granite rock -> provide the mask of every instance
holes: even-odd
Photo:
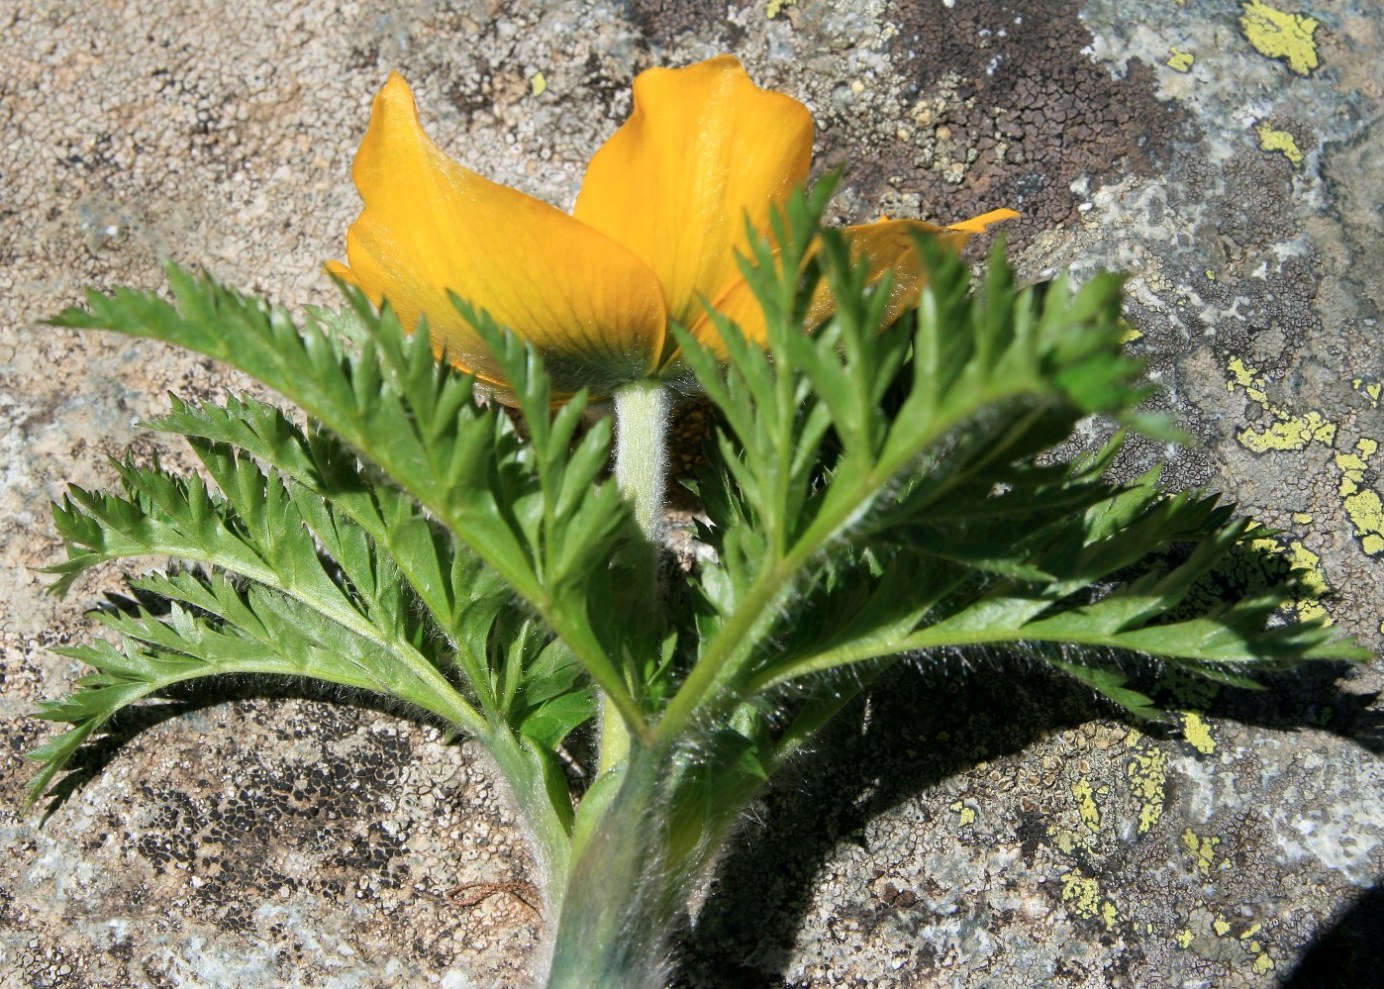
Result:
[[[485,754],[359,699],[248,683],[174,699],[92,756],[94,776],[47,819],[19,813],[29,751],[51,730],[27,714],[80,673],[53,649],[91,634],[83,612],[119,590],[128,569],[110,568],[55,600],[35,570],[62,553],[46,507],[70,483],[109,485],[111,455],[185,457],[134,425],[166,408],[165,392],[204,398],[249,385],[232,371],[155,343],[39,327],[89,286],[159,286],[163,259],[203,265],[224,280],[294,305],[330,300],[320,263],[339,254],[357,202],[348,171],[375,90],[391,68],[410,78],[434,138],[471,168],[564,207],[572,203],[587,158],[629,111],[629,82],[640,69],[734,51],[760,83],[802,98],[819,122],[818,165],[844,171],[838,219],[904,214],[946,221],[1005,204],[1024,212],[1009,241],[1024,276],[1127,270],[1131,341],[1193,445],[1133,448],[1123,470],[1164,462],[1173,484],[1217,487],[1265,523],[1315,581],[1299,612],[1326,615],[1378,652],[1384,644],[1384,417],[1379,332],[1384,15],[1373,1],[941,0],[522,2],[511,0],[249,0],[232,15],[210,0],[94,4],[17,0],[1,18],[0,435],[0,724],[0,987],[522,986],[542,944],[543,921],[523,895],[531,863]],[[1180,732],[1143,731],[1014,655],[992,655],[963,670],[922,664],[852,714],[801,768],[767,795],[723,864],[681,952],[689,987],[1308,986],[1366,984],[1383,959],[1384,798],[1382,669],[1317,669],[1277,679],[1263,696],[1163,681],[1160,697],[1180,712]]]

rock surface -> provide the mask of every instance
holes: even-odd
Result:
[[[222,3],[170,0],[156,5],[19,0],[2,17],[0,225],[0,629],[4,750],[0,784],[0,986],[40,987],[522,986],[543,931],[522,892],[530,864],[484,756],[404,719],[315,695],[190,697],[131,726],[127,743],[98,754],[104,768],[46,821],[18,813],[30,751],[50,730],[26,714],[80,672],[52,650],[90,634],[83,612],[121,585],[118,571],[82,582],[65,601],[45,596],[37,568],[61,555],[46,506],[67,484],[110,485],[109,456],[160,449],[133,424],[165,409],[165,391],[203,398],[246,384],[226,369],[152,343],[36,327],[89,286],[159,286],[161,259],[204,265],[224,280],[296,305],[328,300],[321,262],[338,254],[358,203],[347,176],[373,92],[392,68],[411,79],[434,139],[475,170],[568,207],[588,157],[629,110],[629,81],[641,68],[736,52],[759,82],[808,102],[819,124],[818,165],[844,168],[841,219],[910,214],[946,221],[1005,204],[1023,211],[1009,242],[1026,274],[1128,270],[1131,341],[1195,446],[1136,450],[1129,466],[1164,461],[1175,484],[1219,487],[1265,523],[1316,582],[1303,614],[1325,613],[1379,652],[1384,641],[1384,419],[1379,327],[1384,16],[1373,0],[1142,3],[1126,0],[774,0],[766,3],[248,0],[230,20]],[[1145,734],[1011,656],[971,670],[920,669],[843,726],[800,776],[776,787],[724,866],[684,951],[688,986],[1309,986],[1366,984],[1383,960],[1384,794],[1379,666],[1285,676],[1262,697],[1167,683],[1163,699],[1184,712],[1181,733]]]

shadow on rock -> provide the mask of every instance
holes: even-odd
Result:
[[[1281,984],[1281,989],[1355,989],[1373,984],[1378,985],[1384,966],[1384,885],[1376,884],[1357,898],[1343,914],[1313,942],[1296,968]]]
[[[1041,666],[1010,658],[953,674],[905,669],[893,672],[864,699],[842,713],[814,750],[776,780],[763,798],[760,818],[743,833],[722,862],[694,927],[683,935],[678,947],[679,989],[783,989],[795,941],[821,869],[842,842],[862,843],[865,826],[874,818],[974,765],[1023,750],[1047,733],[1074,727],[1096,718],[1122,715],[1086,688]],[[1315,729],[1346,738],[1374,753],[1382,750],[1384,714],[1373,706],[1379,694],[1346,692],[1339,682],[1354,675],[1348,664],[1323,662],[1266,678],[1264,691],[1212,685],[1196,707],[1209,716],[1278,731]],[[1358,958],[1379,960],[1380,895],[1377,891],[1362,900],[1331,936],[1351,940]],[[1132,682],[1170,710],[1185,706],[1158,664],[1130,660]],[[1141,724],[1140,729],[1155,737],[1177,737],[1177,729],[1163,724]],[[1339,983],[1303,981],[1288,984],[1299,989]]]
[[[907,670],[888,675],[869,697],[841,714],[815,749],[777,779],[764,798],[761,819],[747,829],[722,863],[705,906],[680,945],[681,987],[715,987],[719,989],[781,989],[797,931],[821,866],[841,842],[863,843],[864,826],[885,811],[979,762],[1022,750],[1045,733],[1078,725],[1101,713],[1090,691],[1043,668],[1009,673],[991,669],[953,675]]]
[[[1358,675],[1355,668],[1343,663],[1317,662],[1285,672],[1259,676],[1265,688],[1261,691],[1237,689],[1224,691],[1204,708],[1205,713],[1249,725],[1284,731],[1313,728],[1351,742],[1376,755],[1384,754],[1384,711],[1378,703],[1380,696],[1378,691],[1358,692],[1350,690],[1350,684]],[[1164,700],[1168,706],[1175,706],[1175,700]]]

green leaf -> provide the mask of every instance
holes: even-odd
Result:
[[[830,181],[773,213],[769,237],[750,229],[742,270],[767,317],[762,341],[713,313],[723,349],[676,329],[680,384],[696,384],[715,407],[715,432],[697,485],[703,554],[686,577],[665,567],[658,595],[648,594],[651,554],[609,469],[610,420],[588,416],[587,394],[551,382],[538,354],[462,299],[454,306],[492,351],[505,411],[439,360],[425,324],[406,334],[395,315],[347,288],[347,312],[312,311],[304,318],[171,268],[172,302],[142,293],[95,294],[56,322],[169,340],[237,366],[300,406],[305,425],[273,406],[232,394],[222,406],[179,402],[152,426],[187,438],[203,470],[186,478],[157,464],[119,463],[120,493],[72,490],[55,514],[70,556],[54,568],[60,593],[84,570],[123,556],[171,557],[182,564],[136,584],[169,608],[102,616],[113,636],[69,651],[93,671],[42,715],[74,726],[39,749],[35,797],[118,712],[184,680],[232,672],[307,676],[400,699],[473,734],[492,750],[534,832],[547,882],[561,891],[572,860],[601,845],[623,779],[636,806],[666,815],[666,830],[640,825],[611,833],[660,835],[660,876],[698,873],[761,784],[899,657],[1016,643],[1142,718],[1157,712],[1119,669],[1128,653],[1158,656],[1186,673],[1247,686],[1255,672],[1309,659],[1361,659],[1360,649],[1317,624],[1290,622],[1284,610],[1298,583],[1289,571],[1226,595],[1217,576],[1264,545],[1265,533],[1210,496],[1163,492],[1156,472],[1122,485],[1105,477],[1128,430],[1175,435],[1140,409],[1150,390],[1122,349],[1119,276],[1019,289],[998,242],[982,277],[930,239],[918,241],[927,281],[913,313],[884,326],[892,284],[872,278],[841,233],[821,227]],[[600,771],[575,814],[559,748],[576,728],[611,711]],[[1116,437],[1095,455],[1066,457],[1092,415],[1115,426]],[[824,286],[835,313],[816,327],[803,324]]]
[[[431,667],[420,667],[379,642],[334,620],[313,604],[297,600],[283,592],[253,583],[242,587],[221,576],[180,572],[169,576],[153,575],[138,580],[135,587],[173,603],[165,616],[141,608],[135,614],[100,613],[95,617],[118,636],[117,641],[98,640],[64,651],[93,669],[67,698],[43,705],[38,714],[42,718],[73,723],[75,727],[30,754],[43,765],[30,790],[30,800],[36,799],[73,756],[77,748],[121,710],[183,681],[228,674],[257,674],[305,677],[365,690],[415,706],[447,721],[477,732],[485,731],[484,722]]]
[[[734,824],[738,811],[768,778],[769,766],[764,744],[731,727],[724,727],[699,738],[695,752],[682,760],[678,768],[667,808],[667,837],[669,866],[674,867],[685,861],[696,862],[708,844]]]
[[[991,258],[986,279],[972,297],[969,271],[957,258],[927,241],[918,243],[930,275],[914,321],[881,326],[888,285],[873,287],[839,234],[819,228],[822,200],[791,199],[776,244],[758,243],[747,276],[769,315],[767,348],[751,346],[723,319],[718,325],[731,359],[723,368],[711,351],[686,334],[679,335],[686,361],[720,414],[725,429],[717,441],[723,469],[701,478],[719,567],[707,568],[702,584],[707,641],[663,724],[677,731],[700,709],[730,705],[771,659],[761,647],[776,626],[790,626],[811,609],[795,606],[805,587],[820,587],[829,547],[852,547],[849,552],[892,541],[880,534],[912,522],[917,547],[976,570],[1031,579],[1043,577],[1042,567],[1001,542],[1002,524],[927,532],[930,509],[963,499],[983,503],[997,486],[1059,487],[1064,480],[1033,472],[1032,458],[1068,436],[1078,421],[1094,412],[1129,414],[1146,393],[1118,348],[1118,280],[1098,280],[1071,298],[1061,286],[1045,295],[1016,292],[1000,249]],[[825,277],[836,302],[835,316],[810,334],[799,323],[819,277]],[[928,607],[926,579],[921,599],[899,608],[892,590],[872,610],[897,622]],[[1086,505],[1097,497],[1087,488],[1066,495],[1068,504]],[[856,631],[878,639],[879,623],[868,622]],[[797,306],[782,302],[796,292]]]
[[[1144,694],[1127,686],[1128,678],[1117,670],[1112,668],[1065,661],[1052,655],[1044,655],[1050,664],[1082,682],[1138,718],[1145,720],[1161,720],[1162,713],[1152,700]]]
[[[108,330],[170,341],[234,365],[284,395],[380,471],[490,567],[559,633],[637,732],[645,722],[624,672],[611,662],[595,624],[609,621],[586,601],[582,590],[589,575],[607,565],[616,548],[630,534],[629,511],[614,486],[592,483],[608,458],[609,429],[601,426],[575,439],[584,399],[579,394],[554,413],[547,376],[536,353],[461,301],[458,308],[491,346],[530,430],[529,442],[521,442],[508,418],[475,400],[472,380],[438,364],[425,325],[410,336],[389,309],[377,315],[359,292],[347,290],[364,342],[355,354],[311,317],[300,327],[286,311],[171,267],[172,304],[144,292],[90,293],[87,310],[68,310],[54,320],[57,325]]]
[[[717,554],[699,576],[701,650],[660,727],[670,736],[694,720],[714,720],[741,700],[813,673],[919,650],[1009,641],[1089,647],[1092,657],[1130,650],[1165,657],[1202,673],[1236,663],[1361,656],[1357,648],[1313,627],[1269,628],[1285,589],[1179,616],[1190,586],[1248,539],[1252,530],[1213,498],[1162,495],[1154,474],[1124,488],[1103,479],[1123,435],[1098,454],[1063,463],[1049,452],[1070,441],[1082,420],[1100,414],[1135,429],[1149,422],[1138,410],[1150,390],[1121,348],[1120,277],[1098,276],[1074,291],[1063,281],[1020,292],[998,243],[979,282],[961,260],[928,241],[918,243],[929,275],[912,322],[880,326],[882,288],[873,292],[839,235],[821,230],[815,254],[796,231],[818,227],[818,203],[799,197],[788,204],[783,226],[795,233],[773,245],[757,244],[750,280],[770,317],[765,348],[751,347],[725,320],[718,324],[731,358],[725,367],[691,336],[679,336],[685,359],[719,412],[718,458],[696,484],[711,524],[699,532]],[[824,277],[837,303],[834,318],[806,334],[799,321],[803,308],[782,302],[790,290],[808,298]],[[1149,707],[1096,659],[1082,673],[1090,684],[1142,715]]]
[[[353,522],[379,546],[384,547],[441,626],[452,628],[456,615],[454,567],[462,567],[462,587],[468,590],[479,580],[489,589],[498,589],[502,584],[459,540],[430,521],[411,498],[369,469],[333,434],[317,426],[310,434],[290,420],[279,407],[231,393],[223,406],[184,402],[172,395],[172,412],[147,423],[148,427],[242,450],[318,497],[335,513]]]

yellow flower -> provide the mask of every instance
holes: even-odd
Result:
[[[424,317],[441,356],[495,384],[502,380],[485,346],[448,297],[454,293],[540,349],[559,394],[586,386],[599,395],[656,374],[676,356],[669,322],[675,320],[719,351],[722,343],[706,311],[708,304],[729,314],[752,340],[763,338],[763,317],[737,266],[737,253],[746,253],[745,218],[758,231],[767,231],[769,212],[808,177],[813,136],[812,116],[798,100],[756,87],[735,58],[724,55],[683,69],[648,69],[634,81],[634,112],[591,160],[572,216],[470,171],[449,158],[424,133],[408,83],[393,73],[374,100],[370,124],[352,171],[365,208],[347,232],[348,266],[331,261],[327,270],[362,289],[377,304],[387,299],[409,331]],[[988,224],[1018,214],[1000,209],[947,229],[903,219],[847,228],[853,252],[867,258],[876,275],[894,272],[894,313],[915,299],[923,274],[910,234],[919,230],[959,247]],[[830,315],[829,299],[812,313],[816,319]]]

